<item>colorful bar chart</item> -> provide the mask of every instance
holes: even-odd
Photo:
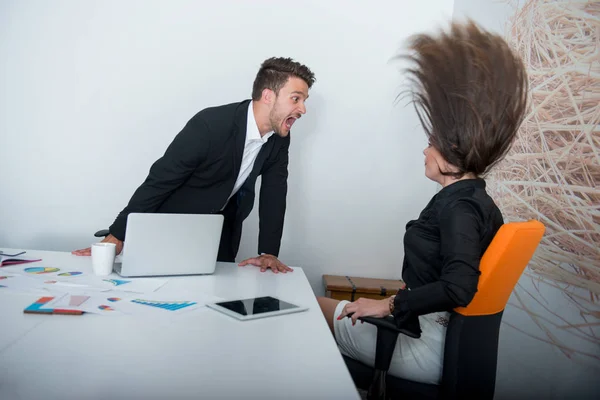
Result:
[[[139,299],[130,300],[134,303],[149,306],[155,307],[163,309],[170,311],[175,311],[187,307],[191,306],[196,304],[196,302],[184,301],[156,301]]]

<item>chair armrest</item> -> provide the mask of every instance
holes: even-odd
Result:
[[[365,322],[373,324],[377,327],[377,336],[376,347],[375,364],[374,366],[377,371],[388,371],[390,366],[392,357],[398,336],[402,332],[396,326],[392,316],[384,318],[366,317],[359,317],[358,319]],[[350,317],[354,314],[351,313],[346,316]]]
[[[420,338],[421,334],[421,330],[419,326],[413,326],[414,324],[408,323],[406,327],[398,328],[394,319],[392,316],[389,316],[384,318],[366,317],[360,317],[359,320],[372,324],[378,327],[398,333],[401,333],[413,338]]]
[[[397,332],[398,333],[402,333],[400,329],[398,329],[392,316],[382,318],[370,317],[359,317],[358,319],[376,326],[379,328],[382,328]]]
[[[368,396],[369,399],[386,399],[386,376],[391,364],[392,357],[396,346],[398,335],[402,333],[414,338],[419,338],[421,330],[418,319],[415,315],[416,327],[411,319],[406,323],[406,327],[398,328],[395,320],[393,316],[389,316],[384,318],[368,317],[359,317],[358,319],[376,326],[377,330],[376,349],[374,364],[375,370],[372,383],[369,389]],[[346,316],[350,317],[354,314],[351,313]]]
[[[109,235],[110,233],[108,229],[103,229],[105,230],[100,230],[95,233],[94,236],[97,237],[105,237]]]

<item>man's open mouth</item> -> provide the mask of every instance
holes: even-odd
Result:
[[[291,129],[292,126],[295,122],[297,118],[295,117],[288,117],[285,122],[285,124],[288,130]]]

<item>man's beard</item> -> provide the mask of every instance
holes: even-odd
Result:
[[[279,114],[277,106],[275,105],[271,111],[269,115],[269,120],[271,125],[271,129],[275,132],[274,133],[280,136],[282,135],[281,129],[282,129],[281,125],[283,124],[283,117]]]

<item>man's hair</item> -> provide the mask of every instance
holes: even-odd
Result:
[[[512,145],[527,110],[528,83],[526,71],[522,62],[501,36],[483,30],[470,20],[466,24],[453,23],[449,32],[442,32],[437,38],[426,34],[414,35],[410,41],[410,48],[415,53],[406,57],[416,65],[408,69],[411,83],[416,85],[410,92],[421,123],[432,146],[437,149],[448,162],[458,168],[458,172],[441,172],[458,178],[469,172],[478,176],[486,174],[496,164],[502,160]]]
[[[263,62],[257,74],[253,85],[252,96],[252,100],[260,100],[263,89],[269,89],[278,94],[280,89],[282,88],[290,77],[296,77],[304,80],[310,89],[315,81],[314,73],[306,66],[294,61],[290,58],[278,58],[272,57]]]

